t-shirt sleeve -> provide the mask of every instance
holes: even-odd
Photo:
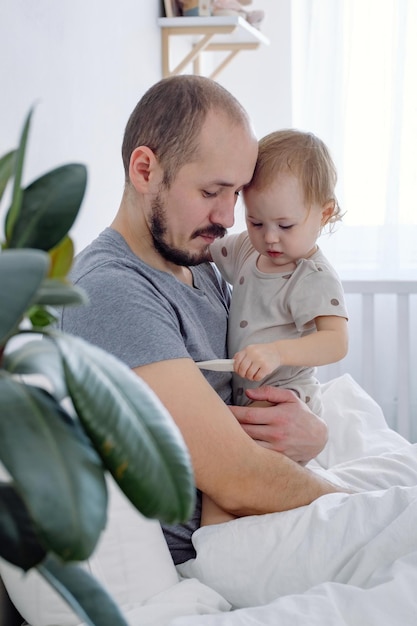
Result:
[[[111,353],[133,368],[153,362],[189,356],[180,332],[179,321],[171,305],[162,295],[155,282],[133,270],[128,271],[114,263],[107,263],[82,277],[77,284],[87,292],[89,300],[88,305],[76,307],[65,307],[61,315],[61,328],[66,332],[77,335]]]
[[[342,284],[336,275],[326,270],[318,269],[307,275],[295,285],[294,289],[289,296],[289,305],[292,316],[297,328],[297,330],[301,332],[306,329],[311,321],[320,316],[335,316],[348,318],[348,316]]]

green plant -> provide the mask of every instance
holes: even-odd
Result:
[[[80,164],[68,164],[47,173],[22,189],[22,174],[32,110],[25,121],[18,148],[0,158],[0,201],[10,183],[11,199],[6,216],[0,260],[0,458],[10,478],[0,483],[0,556],[25,570],[35,567],[50,582],[86,623],[95,626],[120,626],[126,623],[115,603],[77,563],[90,557],[106,522],[107,500],[105,473],[110,472],[129,499],[144,515],[172,523],[188,520],[194,505],[194,484],[188,452],[169,415],[152,391],[128,368],[112,356],[80,339],[54,330],[55,305],[84,305],[87,296],[66,279],[73,260],[73,245],[68,233],[78,213],[86,187],[86,168]]]

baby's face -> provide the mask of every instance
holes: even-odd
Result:
[[[295,262],[302,258],[307,258],[316,252],[316,242],[325,220],[324,214],[325,209],[318,205],[306,206],[303,190],[298,179],[290,173],[283,172],[278,174],[272,185],[264,190],[249,188],[245,191],[246,221],[249,236],[253,246],[263,258],[260,269],[286,271],[294,268]]]

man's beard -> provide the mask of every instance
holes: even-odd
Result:
[[[153,240],[154,247],[165,260],[180,266],[192,266],[201,264],[210,260],[210,255],[208,247],[200,253],[191,254],[190,252],[173,247],[166,243],[165,238],[167,230],[166,221],[166,212],[159,194],[152,204],[152,212],[150,229]],[[194,232],[191,237],[191,240],[201,235],[212,236],[220,238],[226,234],[226,229],[220,225],[216,224],[212,224],[206,228]]]

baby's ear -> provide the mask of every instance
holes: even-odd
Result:
[[[330,200],[323,206],[322,211],[322,215],[321,226],[324,227],[329,221],[334,213],[335,209],[335,202],[334,200]]]

